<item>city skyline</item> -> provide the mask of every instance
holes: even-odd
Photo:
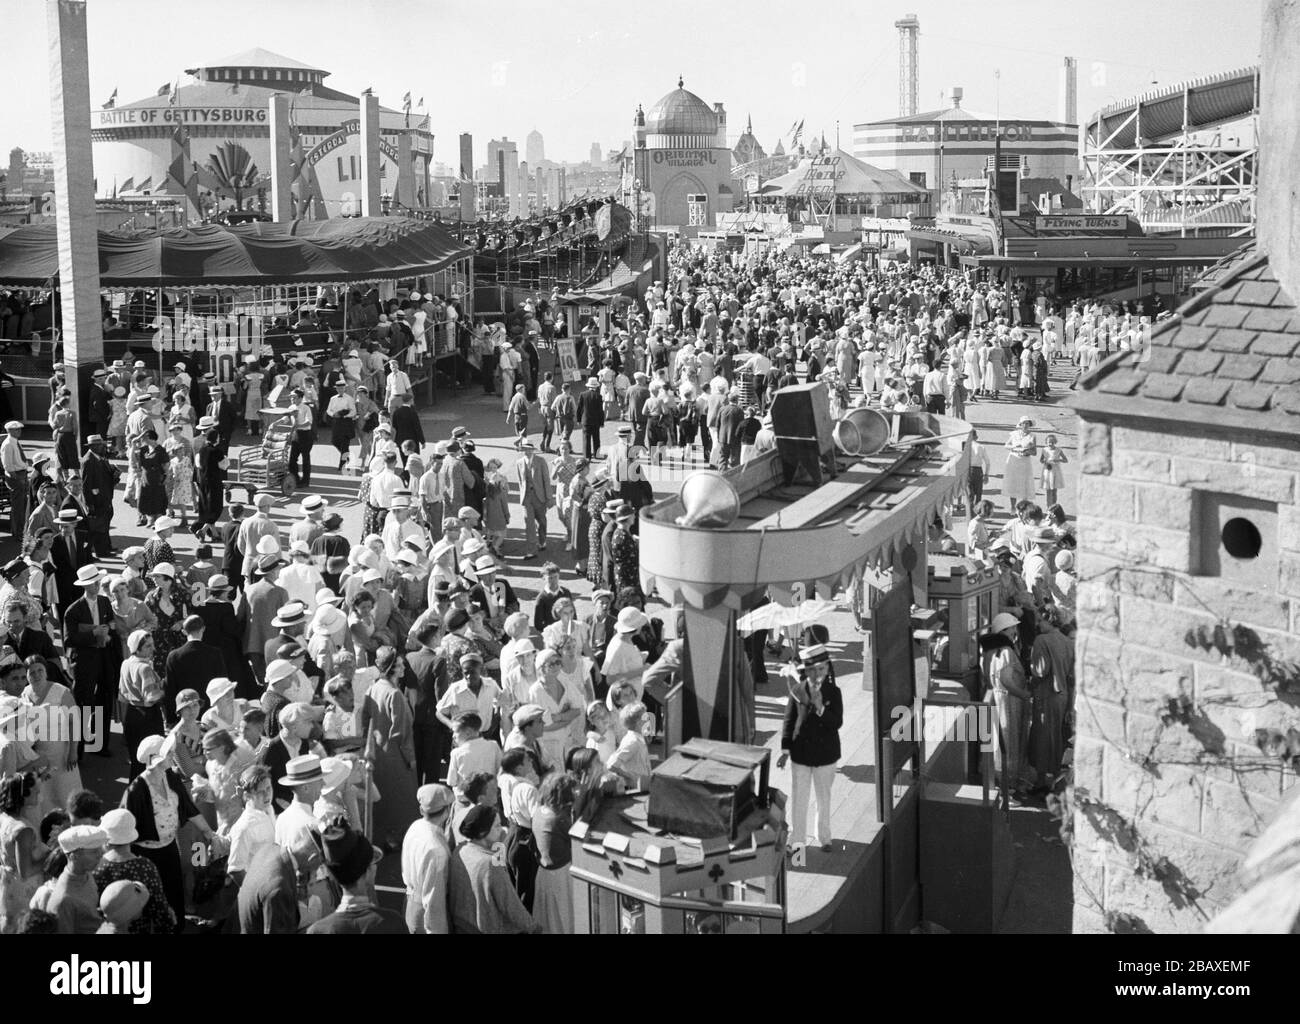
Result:
[[[206,27],[202,38],[154,51],[149,62],[122,59],[139,42],[138,25],[164,23],[170,8],[159,0],[89,5],[91,103],[96,109],[116,90],[120,104],[156,94],[163,78],[184,83],[183,70],[248,47],[249,24],[258,25],[257,44],[330,71],[327,86],[354,95],[371,86],[385,106],[400,110],[405,92],[424,102],[435,139],[435,159],[454,163],[458,133],[473,133],[476,166],[485,159],[488,138],[524,139],[533,128],[543,133],[550,161],[582,163],[595,138],[603,152],[620,149],[638,104],[648,109],[683,76],[687,89],[728,111],[732,145],[752,116],[756,138],[769,150],[800,120],[806,121],[805,138],[839,135],[847,148],[852,125],[895,115],[898,107],[896,18],[915,12],[921,23],[919,109],[928,110],[949,104],[952,87],[964,87],[966,107],[1028,118],[1056,117],[1057,73],[1064,55],[1079,59],[1079,116],[1152,87],[1258,62],[1260,15],[1255,7],[1220,25],[1221,6],[1202,0],[1132,3],[1099,0],[1085,25],[1068,11],[1014,0],[997,5],[1002,25],[1033,21],[1049,44],[1036,50],[1003,42],[1007,35],[953,0],[872,4],[858,11],[815,0],[792,23],[775,4],[750,13],[740,34],[725,11],[668,3],[668,13],[689,14],[694,30],[678,44],[670,67],[649,44],[665,19],[634,11],[610,12],[587,0],[567,5],[564,31],[556,41],[574,59],[556,62],[554,47],[538,48],[529,41],[494,40],[486,46],[448,48],[439,75],[414,71],[412,62],[392,61],[389,26],[428,22],[441,36],[483,39],[485,15],[449,8],[430,20],[426,8],[409,0],[360,6],[376,18],[356,17],[357,6],[322,0],[304,25],[299,4],[264,5],[232,0],[226,19]],[[43,7],[22,5],[11,17],[13,79],[29,84],[29,101],[0,114],[0,149],[43,151],[52,145]],[[1139,13],[1146,24],[1165,22],[1169,30],[1128,35],[1114,31]],[[521,0],[505,0],[492,14],[494,24],[528,13]],[[740,44],[719,55],[715,43],[729,34]],[[837,31],[827,35],[826,18],[835,18]]]

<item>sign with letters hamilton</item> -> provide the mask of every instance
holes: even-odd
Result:
[[[1041,232],[1108,231],[1121,233],[1127,230],[1128,220],[1126,216],[1091,216],[1069,215],[1054,215],[1050,216],[1038,216],[1035,221],[1035,230]]]
[[[242,125],[267,124],[269,110],[265,107],[179,107],[165,106],[146,108],[118,108],[97,111],[95,127],[102,129],[125,127],[179,124],[190,125]]]

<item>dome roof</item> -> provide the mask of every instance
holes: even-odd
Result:
[[[650,134],[685,135],[715,135],[718,128],[718,118],[710,106],[697,96],[683,88],[679,78],[679,87],[661,98],[646,114],[646,131]]]

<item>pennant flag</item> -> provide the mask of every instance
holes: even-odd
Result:
[[[408,90],[404,95],[403,99],[404,109],[409,110],[412,103],[412,99],[411,94]]]
[[[424,97],[421,97],[418,104],[418,109],[424,110],[425,106],[425,101]]]
[[[176,106],[179,89],[179,78],[169,92],[169,105]]]
[[[115,87],[112,94],[102,107],[105,109],[110,109],[115,107],[116,101],[118,94],[118,89]]]
[[[194,170],[194,164],[190,157],[190,142],[188,133],[182,124],[177,123],[172,138],[172,154],[164,187],[166,192],[184,196],[186,203],[186,220],[200,220],[200,212],[198,188],[198,177]]]
[[[171,83],[165,83],[158,88],[156,95],[161,96],[165,96],[170,94],[172,88]]]

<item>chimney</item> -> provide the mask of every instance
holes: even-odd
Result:
[[[1293,301],[1300,297],[1300,205],[1295,201],[1300,182],[1296,169],[1300,156],[1300,121],[1294,117],[1294,98],[1300,87],[1300,5],[1291,0],[1267,0],[1264,8],[1259,96],[1259,165],[1256,221],[1259,246],[1268,256],[1274,274]]]
[[[955,109],[959,109],[964,95],[964,91],[962,87],[953,87],[951,95],[954,110]]]
[[[719,148],[727,148],[727,116],[722,103],[714,103],[714,110],[718,120],[718,126],[715,146]]]
[[[1058,101],[1058,118],[1061,123],[1070,124],[1078,124],[1077,97],[1078,71],[1076,58],[1066,56],[1060,74]]]

